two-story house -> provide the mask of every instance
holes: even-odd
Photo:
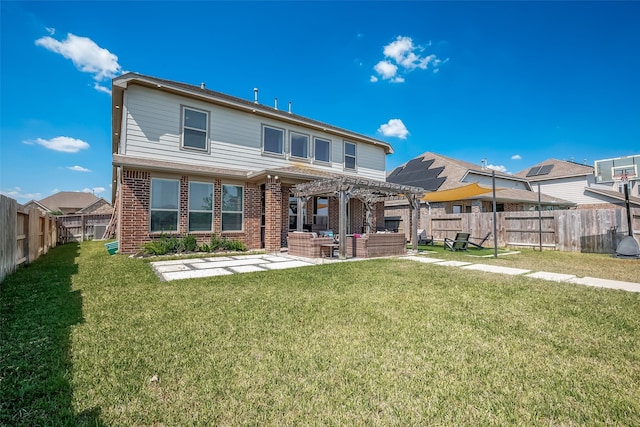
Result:
[[[243,241],[251,249],[264,248],[267,252],[277,251],[286,245],[287,231],[298,229],[298,202],[291,196],[294,185],[328,177],[346,176],[385,181],[386,155],[392,153],[391,145],[383,141],[301,116],[259,103],[257,89],[252,101],[209,90],[203,84],[195,86],[132,73],[113,79],[112,104],[113,197],[117,218],[116,233],[122,253],[135,253],[145,243],[165,233],[196,235],[200,242],[207,242],[213,234]],[[309,198],[303,208],[304,229],[338,229],[338,202],[328,195]],[[358,231],[364,222],[365,209],[355,198],[348,205],[348,227]],[[374,212],[376,226],[384,226],[382,203]]]
[[[628,179],[625,185],[628,185],[630,200],[633,205],[640,205],[638,197],[637,172],[640,156],[630,156],[596,161],[594,166],[576,162],[551,158],[518,172],[515,176],[529,181],[534,191],[540,189],[542,193],[574,202],[581,209],[608,208],[624,206],[623,184],[621,178],[626,172]]]

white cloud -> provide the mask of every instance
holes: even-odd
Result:
[[[98,91],[101,92],[111,95],[112,91],[107,87],[103,86],[96,82],[95,81],[93,88]]]
[[[2,194],[6,196],[14,199],[22,203],[27,202],[31,200],[37,200],[41,198],[41,193],[24,193],[20,187],[15,187],[8,190],[0,190],[0,194]]]
[[[378,81],[378,78],[375,76],[373,74],[370,78],[370,82],[373,82],[374,83]]]
[[[384,60],[378,62],[373,68],[383,80],[388,80],[391,82],[400,83],[405,81],[404,75],[399,75],[418,69],[426,70],[430,66],[433,72],[437,73],[440,65],[448,61],[448,59],[440,60],[433,54],[423,56],[424,47],[415,45],[411,37],[402,36],[398,36],[393,42],[383,47]],[[378,80],[369,79],[373,82]],[[427,45],[431,47],[431,42]]]
[[[45,29],[50,35],[54,35],[56,30],[54,29],[56,28],[45,27]]]
[[[83,167],[81,166],[76,165],[74,166],[70,166],[66,168],[73,171],[82,172],[89,172],[92,170]]]
[[[82,190],[80,191],[87,193],[99,194],[105,191],[105,188],[103,187],[95,187],[93,188],[85,188]]]
[[[492,165],[490,164],[486,166],[488,169],[493,170],[500,172],[507,173],[507,168],[503,165]]]
[[[409,135],[409,132],[406,128],[401,119],[390,119],[386,124],[382,124],[378,129],[378,132],[382,133],[385,136],[396,137],[400,139],[406,139],[407,135]]]
[[[514,160],[520,160],[523,158],[518,154],[516,154],[512,156],[511,159]]]
[[[36,45],[41,46],[66,58],[71,60],[80,71],[93,74],[95,80],[100,81],[107,79],[112,79],[122,72],[122,68],[118,63],[118,57],[106,49],[102,48],[89,38],[85,37],[80,37],[73,34],[69,33],[66,39],[59,41],[49,36],[40,38],[35,41]]]
[[[398,67],[388,61],[380,61],[374,66],[374,70],[384,79],[391,79],[395,77],[398,71]]]
[[[63,136],[59,136],[48,140],[40,138],[33,140],[23,141],[23,143],[30,145],[36,143],[41,145],[51,150],[71,153],[75,153],[83,149],[87,149],[91,146],[88,143],[78,139]]]

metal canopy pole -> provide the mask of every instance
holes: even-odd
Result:
[[[492,180],[493,202],[493,222],[494,244],[494,258],[498,258],[498,246],[497,241],[498,243],[497,230],[497,215],[496,208],[497,210],[496,194],[495,171],[496,170],[492,170]]]

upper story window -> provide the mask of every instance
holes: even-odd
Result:
[[[185,148],[206,151],[208,150],[208,124],[209,120],[207,112],[201,111],[186,107],[183,107],[182,120],[182,147]]]
[[[319,138],[314,138],[314,151],[315,161],[330,162],[330,147],[331,141]]]
[[[222,216],[222,231],[242,231],[243,227],[243,187],[236,185],[225,185],[222,186],[221,214]]]
[[[262,135],[262,144],[263,152],[282,155],[283,154],[284,138],[284,130],[282,129],[267,126],[263,126]]]
[[[356,144],[354,143],[344,141],[344,169],[356,169]]]
[[[150,232],[162,232],[177,231],[178,227],[179,195],[179,180],[152,178],[151,183],[150,220]]]
[[[308,159],[309,143],[309,136],[300,133],[290,132],[290,155],[294,157]]]
[[[188,227],[189,231],[211,231],[213,222],[213,184],[209,183],[193,182],[189,182],[189,198]]]

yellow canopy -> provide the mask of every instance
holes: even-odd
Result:
[[[462,200],[468,199],[472,197],[487,193],[492,191],[492,189],[483,188],[478,185],[478,183],[473,183],[468,185],[452,189],[427,193],[420,199],[422,200],[430,202],[442,202]]]

